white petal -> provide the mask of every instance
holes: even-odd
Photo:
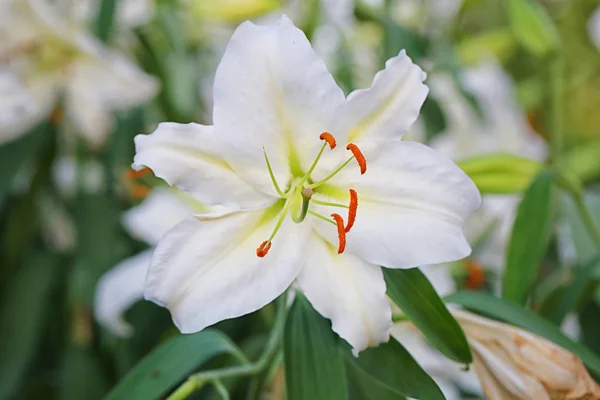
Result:
[[[273,242],[269,252],[263,259],[256,256],[256,248],[269,237],[276,221],[275,217],[264,219],[272,211],[258,210],[191,218],[187,219],[168,232],[156,248],[146,281],[145,298],[170,309],[175,325],[184,333],[196,332],[219,321],[244,315],[259,309],[283,293],[296,277],[302,265],[307,237],[310,232],[309,224],[295,224],[287,217]]]
[[[85,59],[74,65],[70,81],[76,85],[76,89],[95,96],[99,104],[108,111],[125,110],[149,100],[155,95],[158,89],[158,83],[156,79],[143,71],[136,65],[115,51],[109,51],[99,46],[99,44],[93,44],[98,46],[95,52],[97,57]]]
[[[362,176],[348,168],[334,178],[336,186],[355,189],[358,194],[358,207],[355,225],[347,235],[348,244],[346,250],[373,264],[393,268],[406,268],[452,261],[463,258],[470,254],[470,248],[464,236],[462,227],[467,216],[480,205],[480,195],[475,185],[451,160],[423,145],[412,142],[391,141],[382,148],[372,148],[365,152],[368,166],[367,172]],[[333,243],[337,243],[337,233],[328,223],[318,223],[319,230]],[[329,210],[320,211],[327,216]]]
[[[230,146],[226,157],[234,169],[249,182],[253,182],[265,193],[274,193],[263,155],[263,147],[268,155],[280,186],[285,186],[291,178],[290,169],[298,176],[298,168],[306,172],[323,142],[318,138],[322,132],[329,131],[344,144],[346,132],[339,131],[333,123],[345,101],[343,93],[321,60],[316,56],[303,32],[294,26],[288,18],[284,16],[276,24],[269,26],[258,26],[248,22],[243,23],[234,33],[216,73],[214,88],[214,124],[222,138]],[[298,157],[299,167],[294,167],[289,158]]]
[[[14,139],[25,133],[29,127],[33,125],[39,118],[38,106],[35,100],[18,80],[16,76],[9,72],[0,69],[0,144]]]
[[[256,191],[237,176],[226,161],[222,157],[222,147],[220,143],[220,138],[211,126],[205,126],[193,123],[187,124],[161,123],[151,135],[139,135],[135,136],[136,152],[134,160],[134,168],[146,166],[153,170],[154,174],[167,182],[188,192],[201,202],[212,205],[224,205],[239,208],[255,208],[264,206],[272,203],[274,199]]]
[[[346,117],[351,129],[349,136],[350,141],[358,141],[385,140],[394,138],[399,140],[402,136],[417,119],[421,107],[428,93],[428,88],[423,83],[426,75],[402,50],[398,56],[390,59],[386,62],[386,68],[375,75],[372,86],[368,89],[356,90],[348,96]]]
[[[456,291],[456,285],[450,269],[451,265],[445,264],[443,265],[431,265],[421,266],[420,269],[434,287],[439,296],[444,297]]]
[[[141,204],[129,210],[123,214],[122,222],[132,236],[151,245],[156,245],[165,233],[189,216],[200,211],[189,201],[184,201],[183,194],[171,189],[156,188],[150,194]]]
[[[97,320],[106,328],[116,335],[125,337],[132,335],[132,327],[124,320],[123,315],[125,311],[137,301],[143,299],[143,290],[146,273],[152,257],[152,250],[150,249],[123,261],[102,276],[97,286],[95,295],[94,308],[94,313]]]
[[[310,250],[306,255],[306,262],[297,279],[299,286],[313,306],[320,314],[331,320],[333,330],[351,345],[355,354],[367,348],[389,340],[390,331],[392,324],[390,307],[385,294],[386,287],[382,272],[380,267],[368,264],[350,254],[337,255],[337,249],[326,242],[318,236],[313,236],[310,245]]]

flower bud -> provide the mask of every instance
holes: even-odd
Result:
[[[486,194],[494,193],[499,194],[520,193],[528,187],[532,180],[542,168],[541,164],[532,160],[516,156],[505,154],[491,154],[483,156],[471,158],[458,162],[459,167],[474,181],[481,193]]]

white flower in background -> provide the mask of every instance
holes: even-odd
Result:
[[[116,2],[115,18],[118,28],[123,29],[130,29],[147,23],[152,17],[154,13],[155,0],[120,0]],[[74,18],[86,22],[94,21],[98,14],[98,11],[102,2],[101,0],[62,0],[65,6],[69,8]]]
[[[94,309],[96,319],[106,328],[116,335],[126,337],[132,333],[132,328],[123,318],[124,312],[137,301],[143,298],[144,281],[152,255],[153,247],[123,261],[109,271],[99,280],[96,290]],[[198,205],[194,205],[173,189],[159,188],[153,190],[144,201],[124,214],[122,222],[126,229],[135,238],[145,242],[154,247],[163,235],[170,229],[186,218],[199,210]]]
[[[481,119],[474,108],[460,92],[450,77],[446,75],[433,76],[429,81],[433,97],[439,101],[447,121],[447,131],[434,139],[430,145],[455,160],[492,153],[503,152],[541,161],[546,157],[546,143],[530,128],[514,97],[512,81],[496,62],[488,61],[475,68],[466,70],[462,78],[466,89],[472,93],[480,106],[482,113]],[[485,266],[498,269],[503,267],[506,247],[520,198],[518,195],[485,195],[481,207],[466,224],[467,237],[474,241],[494,224],[493,232],[481,250],[476,256],[477,260]]]
[[[589,37],[591,41],[596,47],[600,51],[600,7],[597,7],[590,17],[587,25]]]
[[[157,90],[156,81],[119,53],[106,48],[81,27],[70,23],[58,13],[58,8],[43,0],[15,0],[4,6],[9,7],[3,14],[0,26],[0,61],[3,69],[13,74],[35,103],[35,107],[17,123],[0,126],[0,142],[18,137],[38,122],[47,117],[62,98],[66,114],[79,132],[91,145],[101,145],[111,128],[113,111],[124,110],[149,100]]]
[[[386,288],[380,266],[405,268],[454,260],[467,256],[471,250],[462,233],[463,220],[480,204],[479,193],[471,180],[450,160],[421,144],[400,141],[402,134],[415,120],[427,93],[423,72],[403,53],[387,62],[385,71],[378,72],[370,89],[354,92],[346,99],[321,60],[317,58],[304,34],[286,17],[269,27],[243,23],[233,35],[215,76],[213,125],[162,123],[152,135],[137,135],[134,167],[149,166],[157,176],[189,192],[203,204],[228,206],[232,211],[201,215],[186,219],[165,235],[156,248],[146,281],[145,297],[169,309],[178,328],[185,333],[195,332],[224,319],[237,317],[257,310],[275,299],[295,281],[317,311],[332,321],[333,329],[358,351],[388,339],[391,326],[391,311],[385,295]]]
[[[34,99],[23,86],[19,81],[15,75],[8,71],[0,70],[0,143],[13,139],[12,135],[18,135],[22,129],[17,127],[20,125],[27,126],[27,116],[35,114],[37,110],[37,106]],[[12,125],[16,129],[4,132],[4,128]]]
[[[545,339],[523,330],[460,310],[453,310],[453,314],[465,332],[473,353],[475,369],[487,398],[491,400],[514,399],[524,400],[567,399],[600,399],[600,388],[589,375],[580,359],[576,356]]]

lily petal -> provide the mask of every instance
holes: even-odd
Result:
[[[335,247],[316,235],[311,240],[310,249],[304,266],[297,279],[299,286],[313,306],[320,314],[331,320],[334,331],[352,345],[355,355],[368,347],[377,345],[388,340],[392,325],[391,310],[385,294],[386,287],[382,272],[380,267],[368,264],[353,255],[347,254],[338,255]]]
[[[422,83],[427,75],[406,55],[405,49],[399,55],[390,59],[386,63],[386,68],[376,74],[371,87],[367,89],[356,90],[348,96],[346,118],[352,129],[349,135],[349,141],[360,141],[385,140],[393,138],[399,140],[402,136],[417,119],[421,107],[428,93],[428,87]]]
[[[222,157],[220,143],[213,127],[193,123],[187,124],[161,123],[151,135],[139,135],[135,136],[136,152],[133,167],[138,168],[145,166],[151,168],[155,175],[163,179],[168,183],[188,192],[202,203],[213,205],[221,205],[239,208],[257,208],[271,204],[275,199],[258,192],[240,179]]]
[[[345,132],[338,130],[334,123],[345,101],[342,90],[338,87],[325,65],[315,54],[303,32],[284,15],[276,24],[269,26],[257,26],[247,21],[239,26],[232,37],[216,73],[214,87],[214,107],[213,122],[221,138],[228,146],[227,160],[238,175],[264,192],[275,195],[274,188],[268,173],[263,153],[263,148],[268,155],[277,180],[283,187],[291,178],[291,172],[297,176],[308,169],[323,143],[318,137],[323,131],[331,132],[340,142],[345,143]],[[323,166],[317,165],[316,177]]]
[[[144,293],[146,298],[169,309],[176,325],[182,333],[196,332],[219,321],[244,315],[259,309],[273,300],[286,290],[299,273],[303,260],[303,255],[310,230],[307,224],[294,224],[289,217],[283,222],[268,254],[262,258],[256,257],[256,248],[269,237],[277,219],[272,210],[253,210],[188,218],[166,234],[157,247],[147,276]]]
[[[183,220],[198,211],[191,204],[184,201],[182,197],[184,193],[178,194],[175,190],[169,189],[158,188],[153,190],[147,198],[139,205],[127,211],[122,218],[122,223],[135,238],[142,240],[151,245],[156,245],[164,234]]]
[[[470,249],[462,229],[465,220],[470,213],[479,207],[481,200],[479,192],[473,182],[450,160],[426,146],[412,142],[392,141],[382,148],[378,155],[367,156],[368,169],[363,179],[357,179],[358,172],[348,169],[343,171],[334,178],[334,185],[357,190],[359,200],[356,221],[348,235],[346,250],[373,264],[393,268],[406,268],[452,261],[463,258],[470,254]],[[337,243],[337,236],[329,224],[317,222],[318,230],[333,243]]]
[[[125,311],[137,301],[143,299],[144,282],[145,276],[152,257],[152,250],[150,249],[136,255],[127,259],[118,264],[112,269],[103,275],[97,285],[94,304],[94,311],[95,317],[101,324],[115,335],[125,337],[130,336],[133,332],[132,327],[124,320],[123,315]]]

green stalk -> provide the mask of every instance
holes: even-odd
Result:
[[[210,371],[200,372],[189,376],[187,380],[170,395],[166,400],[181,400],[185,399],[195,391],[202,389],[206,383],[217,383],[226,378],[231,378],[256,375],[265,370],[270,364],[277,353],[281,340],[287,314],[287,309],[286,304],[287,296],[284,292],[277,301],[277,312],[274,324],[269,337],[262,354],[256,362],[238,366],[228,367]]]

